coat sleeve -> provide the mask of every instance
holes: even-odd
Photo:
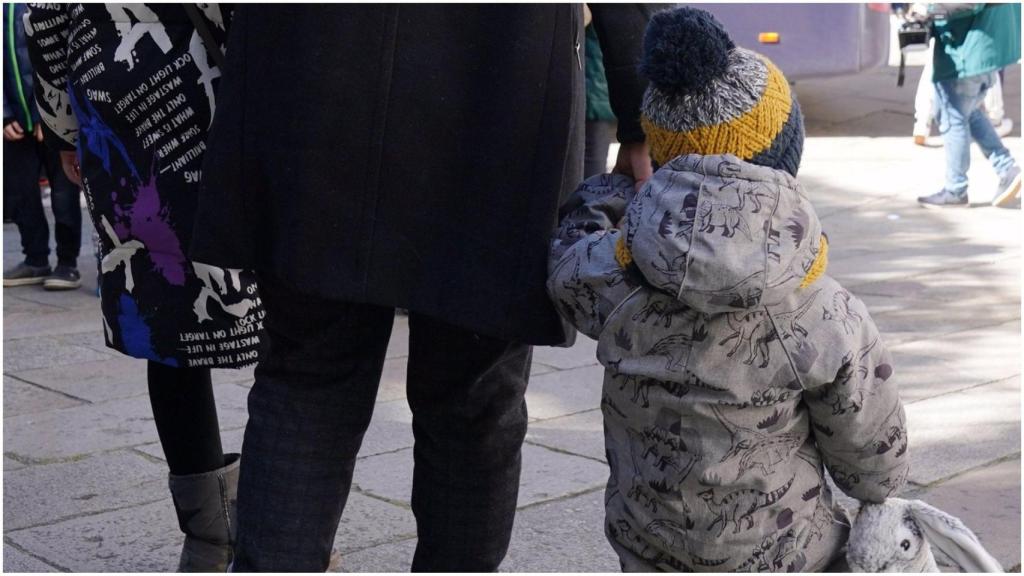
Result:
[[[5,3],[0,18],[2,21],[3,31],[2,35],[4,43],[2,50],[4,60],[3,69],[4,76],[3,81],[3,116],[5,125],[11,120],[15,120],[15,111],[8,97],[8,91],[12,84],[13,79],[11,76],[13,70],[9,71],[8,60],[10,57],[8,53],[9,48],[8,39],[8,33],[9,29],[8,20],[8,10]]]
[[[6,89],[3,92],[3,112],[4,124],[6,125],[9,120],[13,120],[15,118],[14,114],[14,110],[11,106],[8,99]]]
[[[549,265],[548,292],[562,316],[581,332],[592,338],[597,338],[608,315],[637,285],[632,276],[617,260],[616,252],[622,232],[616,228],[633,194],[633,180],[625,176],[605,174],[589,178],[571,195],[561,210],[562,219],[553,241]]]
[[[638,73],[637,68],[641,54],[643,38],[648,21],[656,9],[650,4],[602,4],[594,3],[589,5],[593,15],[593,23],[600,42],[612,109],[618,119],[617,139],[621,143],[641,142],[646,139],[640,124],[640,108],[647,83]]]
[[[78,134],[78,122],[72,111],[67,90],[67,45],[70,22],[69,4],[30,4],[25,16],[25,30],[28,37],[28,52],[36,77],[35,94],[36,106],[41,118],[47,146],[63,150],[74,150],[77,144]]]
[[[880,502],[897,493],[904,486],[909,469],[908,442],[905,414],[894,375],[891,357],[865,307],[859,300],[850,296],[849,323],[835,325],[836,331],[846,335],[847,331],[854,332],[843,340],[847,347],[833,376],[816,388],[805,383],[804,400],[809,409],[813,431],[825,464],[838,487],[851,497],[870,502]]]

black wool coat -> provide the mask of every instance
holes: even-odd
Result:
[[[582,166],[584,28],[581,5],[293,5],[239,5],[227,44],[228,60],[217,96],[222,101],[212,126],[191,256],[199,261],[271,275],[306,293],[344,301],[404,307],[488,336],[535,344],[558,344],[567,337],[545,290],[546,264],[559,201],[580,181]],[[620,117],[620,140],[640,142],[639,107],[644,87],[635,70],[650,9],[635,5],[595,5],[592,10],[604,53],[613,107]]]

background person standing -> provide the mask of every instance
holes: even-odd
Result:
[[[220,102],[214,91],[220,70],[211,51],[220,50],[230,22],[230,5],[204,4],[193,22],[181,4],[33,4],[27,18],[30,51],[38,73],[37,100],[46,125],[47,139],[63,151],[69,172],[83,183],[94,225],[101,237],[101,303],[106,346],[144,361],[152,414],[169,471],[169,486],[180,528],[185,536],[178,571],[224,571],[231,559],[239,454],[223,454],[210,368],[235,368],[252,364],[257,357],[263,312],[252,272],[213,267],[188,259],[184,254],[191,237],[209,123]],[[217,45],[208,46],[196,25],[201,25]]]
[[[413,571],[496,571],[506,553],[515,513],[527,416],[524,396],[530,371],[531,345],[563,343],[568,336],[545,291],[550,234],[562,193],[572,189],[581,178],[584,100],[582,5],[300,5],[240,5],[230,36],[220,98],[233,103],[215,116],[191,255],[201,261],[256,269],[267,313],[265,343],[251,393],[239,490],[239,535],[234,568],[239,571],[324,571],[349,491],[357,453],[371,417],[396,307],[409,309],[410,344],[407,385],[415,438],[412,501],[418,534]],[[620,169],[643,181],[652,171],[638,114],[645,84],[637,77],[636,64],[649,10],[639,5],[592,5],[613,107],[619,119]]]
[[[586,85],[586,123],[585,127],[584,178],[607,171],[608,153],[610,145],[615,140],[616,128],[616,118],[611,106],[600,43],[595,28],[591,24],[589,8],[584,4],[584,12],[587,20],[586,25],[585,59],[584,66]]]
[[[33,95],[35,84],[23,21],[26,4],[3,4],[3,167],[3,181],[5,214],[9,210],[19,230],[25,260],[4,271],[3,286],[42,284],[48,290],[77,289],[81,284],[77,261],[80,252],[82,219],[79,187],[68,180],[61,166],[60,150],[44,143],[42,125]],[[57,258],[57,268],[50,268],[49,226],[45,215],[39,181],[43,166],[50,184]]]
[[[944,188],[933,195],[918,197],[921,206],[932,208],[968,206],[968,171],[970,164],[970,142],[975,140],[1001,179],[993,196],[983,195],[992,205],[1001,206],[1009,203],[1019,194],[1021,183],[1021,170],[996,133],[982,106],[987,91],[997,85],[997,71],[1020,60],[1021,50],[1020,41],[1021,8],[1019,3],[1006,4],[945,5],[939,4],[929,5],[935,19],[933,26],[935,41],[933,68],[936,103],[946,153],[946,173]]]

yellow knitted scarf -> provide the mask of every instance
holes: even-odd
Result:
[[[806,288],[812,284],[824,274],[826,270],[828,262],[828,243],[826,235],[822,235],[820,239],[820,244],[819,251],[812,264],[807,274],[799,286],[802,289]]]

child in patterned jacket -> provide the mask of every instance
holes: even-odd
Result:
[[[863,501],[880,502],[902,489],[909,468],[905,419],[889,356],[864,305],[826,274],[828,242],[797,178],[803,142],[802,112],[782,73],[766,57],[735,46],[709,13],[689,7],[657,13],[647,28],[641,70],[650,80],[641,117],[658,171],[636,194],[631,178],[615,174],[591,177],[567,200],[553,249],[548,289],[563,316],[598,343],[598,358],[606,368],[602,404],[610,478],[606,494],[606,533],[625,571],[820,571],[840,557],[850,524],[825,480],[825,467],[840,490]]]

